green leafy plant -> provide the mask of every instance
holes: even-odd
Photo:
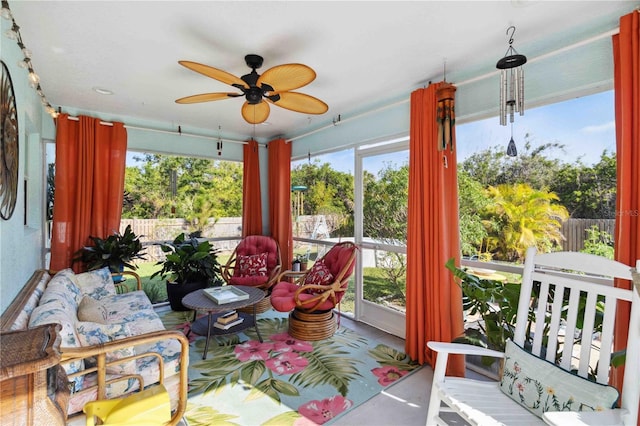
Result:
[[[507,339],[513,339],[520,289],[520,284],[508,283],[493,280],[483,279],[469,273],[464,269],[456,267],[453,258],[447,261],[445,265],[454,275],[463,292],[463,308],[468,311],[470,315],[479,315],[481,319],[478,323],[478,328],[467,328],[462,336],[457,337],[453,341],[459,343],[466,343],[504,352]],[[578,330],[582,330],[586,303],[586,295],[581,295],[578,306],[578,318],[576,325]],[[602,331],[603,307],[602,301],[598,301],[596,308],[594,331]],[[624,364],[626,355],[626,349],[612,353],[611,366],[616,367]],[[570,294],[560,293],[550,290],[548,303],[552,303],[555,298],[561,297],[564,305]],[[549,332],[549,322],[545,321],[543,331],[542,345],[546,348]],[[530,321],[526,328],[525,349],[532,343],[531,325]],[[531,322],[534,314],[533,307],[539,302],[535,301],[530,304],[528,316]],[[490,365],[497,359],[489,357],[483,357],[482,362],[486,365]],[[576,343],[581,343],[581,332],[574,338]],[[560,347],[556,355],[556,362],[562,356]],[[536,288],[534,285],[534,298],[538,297]],[[590,378],[595,377],[595,373],[590,371]],[[561,318],[566,317],[566,309]]]
[[[218,260],[218,256],[219,250],[214,248],[208,240],[201,241],[194,237],[188,237],[183,233],[175,238],[173,242],[160,245],[161,249],[166,255],[166,259],[162,261],[158,261],[155,265],[162,265],[162,268],[151,275],[151,279],[159,275],[162,279],[170,278],[178,284],[183,284],[198,281],[206,281],[209,285],[218,286],[222,285],[223,281],[220,275],[220,264]]]
[[[467,272],[463,269],[456,267],[453,258],[447,261],[445,265],[454,275],[463,292],[463,308],[469,311],[469,315],[479,315],[482,320],[478,322],[478,328],[468,328],[463,335],[455,339],[455,342],[471,344],[497,350],[504,351],[507,339],[512,339],[514,334],[514,326],[518,303],[520,288],[519,284],[508,283],[480,278]]]
[[[74,253],[73,263],[80,262],[84,264],[87,271],[98,269],[108,266],[112,272],[119,272],[124,267],[134,270],[138,267],[132,262],[136,259],[144,259],[143,248],[139,237],[132,230],[129,224],[123,234],[115,233],[103,239],[98,237],[90,236],[93,246],[86,246]]]
[[[613,259],[614,255],[613,238],[609,233],[603,230],[601,231],[597,225],[593,225],[584,231],[587,233],[587,238],[584,242],[584,249],[580,252],[588,253],[605,257],[609,259]]]

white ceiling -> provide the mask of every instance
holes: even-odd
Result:
[[[9,3],[25,44],[33,53],[32,62],[47,98],[54,106],[97,114],[104,119],[134,120],[186,131],[198,130],[225,137],[269,139],[276,136],[291,137],[332,122],[334,118],[402,97],[431,80],[442,81],[445,62],[447,80],[455,83],[494,71],[497,60],[504,56],[508,46],[507,27],[515,25],[514,46],[518,52],[532,58],[617,28],[620,17],[640,5],[639,1],[541,1],[537,0],[485,1],[165,1],[14,1]],[[282,63],[304,63],[317,72],[317,79],[298,91],[320,98],[329,105],[329,112],[313,117],[272,106],[267,125],[252,126],[243,120],[240,113],[243,97],[189,105],[176,104],[174,99],[199,93],[235,91],[232,87],[179,66],[178,59],[200,62],[240,76],[250,71],[243,57],[250,52],[264,56],[264,64],[259,73]],[[111,90],[114,95],[100,95],[91,89],[97,87]]]

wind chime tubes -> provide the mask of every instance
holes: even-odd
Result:
[[[455,123],[455,97],[456,87],[444,80],[436,91],[437,107],[436,111],[438,135],[438,150],[445,150],[448,145],[451,151],[454,149],[452,136]]]
[[[524,115],[524,72],[522,67],[527,61],[526,56],[517,53],[513,46],[513,36],[515,32],[515,26],[510,26],[507,30],[507,35],[511,31],[509,42],[509,46],[504,57],[497,62],[496,67],[501,70],[500,75],[500,125],[507,126],[507,113],[509,116],[509,120],[511,124],[511,138],[508,144],[507,151],[507,155],[513,157],[517,156],[517,149],[513,137],[513,125],[515,112],[519,112],[519,115]]]
[[[524,115],[524,72],[522,67],[527,61],[526,56],[517,53],[513,46],[513,35],[515,32],[515,27],[511,26],[507,31],[513,30],[509,40],[509,46],[504,57],[497,62],[496,67],[501,70],[500,75],[500,124],[506,126],[507,124],[507,113],[509,116],[509,121],[513,124],[515,112],[519,112],[519,115]]]

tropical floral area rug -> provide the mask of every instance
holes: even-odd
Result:
[[[348,328],[340,326],[334,336],[326,340],[310,342],[295,339],[288,335],[287,316],[274,311],[258,314],[258,326],[264,341],[260,342],[254,328],[248,329],[236,335],[211,337],[207,359],[202,358],[206,338],[188,333],[191,342],[190,352],[188,405],[185,417],[190,426],[211,425],[292,425],[301,426],[331,423],[345,413],[363,403],[396,381],[419,368],[407,355],[392,348],[363,337]],[[187,334],[193,313],[166,310],[159,313],[167,329],[181,329]]]

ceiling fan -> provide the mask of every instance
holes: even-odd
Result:
[[[245,55],[245,62],[253,71],[239,78],[229,73],[213,67],[190,61],[179,61],[179,63],[187,68],[232,86],[238,89],[243,93],[231,92],[206,93],[184,97],[174,101],[180,104],[186,104],[213,101],[243,96],[246,100],[241,109],[242,116],[249,124],[258,124],[264,122],[270,114],[269,102],[286,109],[307,114],[324,114],[328,109],[328,105],[315,97],[305,94],[291,91],[307,85],[315,79],[316,75],[315,71],[306,65],[296,63],[279,65],[269,69],[261,75],[255,71],[262,66],[263,58],[255,54]]]

